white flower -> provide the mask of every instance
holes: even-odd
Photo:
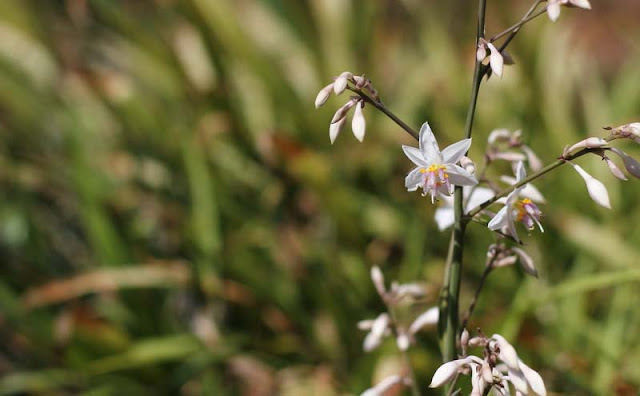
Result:
[[[519,199],[525,189],[526,185],[517,188],[508,195],[506,201],[505,205],[493,218],[488,224],[488,228],[492,230],[499,230],[503,228],[517,241],[519,240],[515,226],[516,221],[522,222],[528,230],[532,230],[536,224],[542,233],[544,230],[539,221],[542,213],[538,207],[531,198]],[[526,178],[526,171],[522,162],[518,162],[516,173],[516,182],[520,182]]]
[[[560,14],[560,6],[576,7],[584,9],[591,9],[590,1],[586,0],[549,0],[547,7],[547,13],[551,21],[555,22],[559,18]]]
[[[494,192],[490,189],[482,187],[475,187],[467,186],[463,188],[464,206],[464,212],[467,213],[484,202],[494,197]],[[435,219],[440,231],[442,231],[450,227],[454,224],[454,218],[453,197],[447,196],[441,196],[442,200],[442,205],[435,210]]]
[[[423,195],[430,193],[433,203],[438,192],[444,195],[451,195],[455,185],[462,186],[468,186],[477,184],[475,177],[462,167],[456,164],[467,152],[471,144],[471,139],[465,139],[451,145],[441,151],[428,123],[424,123],[419,133],[419,148],[402,145],[403,151],[416,166],[407,176],[405,180],[405,185],[408,191],[416,191],[420,186],[423,190]]]

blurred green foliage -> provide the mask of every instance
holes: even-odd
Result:
[[[384,375],[402,369],[391,340],[371,355],[362,353],[357,321],[374,316],[383,309],[367,275],[370,264],[381,265],[388,279],[423,282],[434,292],[413,314],[434,304],[442,274],[449,235],[437,231],[429,201],[402,188],[405,174],[411,167],[399,147],[414,142],[390,121],[367,106],[368,133],[361,145],[346,131],[330,147],[327,124],[342,100],[332,99],[319,111],[312,108],[316,92],[342,70],[367,74],[392,110],[415,128],[427,119],[444,144],[461,139],[471,77],[475,10],[473,2],[329,0],[69,0],[65,1],[5,0],[0,3],[0,239],[2,263],[0,283],[0,394],[95,395],[325,395],[361,392]],[[517,267],[493,273],[470,325],[505,335],[558,395],[635,395],[640,385],[640,266],[640,186],[635,180],[620,184],[596,158],[582,158],[580,164],[609,187],[613,210],[599,209],[588,197],[583,183],[571,169],[562,168],[537,183],[546,196],[545,233],[524,238],[542,276],[527,280]],[[471,156],[480,162],[483,143],[492,128],[520,129],[545,162],[553,161],[565,145],[601,132],[601,127],[639,120],[640,110],[640,33],[636,1],[594,2],[592,13],[565,10],[556,25],[542,17],[526,26],[509,49],[517,64],[508,68],[502,80],[491,79],[481,91]],[[466,305],[476,287],[491,234],[472,224],[467,247],[462,302]],[[439,359],[435,333],[425,333],[411,356],[424,392]],[[527,2],[489,2],[488,35],[508,27],[527,9]],[[629,143],[623,148],[638,157],[640,150]]]

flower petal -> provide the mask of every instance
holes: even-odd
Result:
[[[534,370],[529,367],[520,360],[519,363],[520,368],[526,379],[529,384],[530,388],[539,396],[546,396],[546,389],[543,381],[540,375]]]
[[[519,259],[519,263],[526,273],[537,278],[538,277],[538,273],[534,265],[533,260],[525,251],[517,247],[512,247],[511,250],[518,255]]]
[[[333,83],[331,83],[319,91],[315,100],[315,107],[318,108],[322,106],[328,99],[330,97],[331,93],[333,90]]]
[[[471,211],[471,210],[495,196],[494,191],[490,189],[482,187],[473,188],[468,194],[465,190],[467,194],[465,209],[466,214]]]
[[[463,168],[457,165],[450,163],[446,163],[445,165],[447,169],[446,171],[449,176],[449,180],[452,185],[463,186],[469,186],[478,184],[478,182],[473,175]]]
[[[406,176],[405,181],[405,187],[410,191],[415,191],[422,186],[423,182],[422,183],[423,177],[420,171],[421,168],[418,167],[413,170]]]
[[[419,149],[410,146],[402,145],[402,148],[405,154],[413,163],[419,167],[427,167],[431,164],[426,161],[422,153]]]
[[[498,212],[491,220],[488,224],[488,228],[495,231],[499,230],[504,227],[508,225],[507,212],[508,208],[509,207],[505,206],[502,208]]]
[[[447,147],[442,151],[442,157],[444,163],[451,163],[455,164],[459,162],[462,157],[466,154],[470,147],[472,142],[471,138],[467,139],[464,139],[458,142],[454,143]]]
[[[436,209],[434,217],[437,224],[439,230],[442,231],[454,225],[454,209],[451,207],[440,207]],[[441,197],[441,199],[449,198],[451,197]]]
[[[560,15],[560,6],[557,1],[550,1],[547,7],[547,12],[549,19],[553,22],[557,21]]]
[[[490,66],[492,70],[497,76],[501,78],[503,72],[504,60],[502,55],[493,44],[489,43],[487,45],[490,50]]]
[[[422,126],[420,131],[419,138],[419,147],[425,159],[431,164],[435,163],[440,164],[443,162],[439,147],[434,135],[428,123],[426,121]]]
[[[417,317],[412,323],[409,328],[409,333],[414,334],[422,329],[427,326],[433,326],[437,325],[439,316],[439,307],[432,307]]]
[[[441,386],[446,383],[450,382],[454,377],[458,371],[464,364],[468,364],[469,360],[468,357],[464,359],[460,359],[447,362],[443,364],[437,369],[432,378],[432,380],[429,386],[431,388],[435,388]]]
[[[364,106],[364,101],[360,101],[360,103],[356,105],[354,113],[352,120],[352,130],[354,135],[358,141],[362,142],[364,138],[366,130],[366,122],[362,110]]]

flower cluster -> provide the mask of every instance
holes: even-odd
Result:
[[[480,332],[479,336],[469,339],[469,334],[464,330],[461,337],[461,343],[464,353],[468,347],[480,347],[484,349],[484,358],[472,355],[444,363],[436,371],[429,386],[435,388],[451,382],[460,374],[471,375],[472,392],[470,396],[480,396],[486,394],[492,388],[501,395],[511,395],[511,386],[518,395],[531,395],[546,396],[546,388],[540,375],[524,363],[518,356],[514,347],[501,335],[495,334],[488,338]]]
[[[329,134],[332,145],[346,122],[346,117],[351,109],[355,108],[352,120],[352,131],[355,137],[362,143],[366,130],[366,123],[363,112],[365,101],[359,96],[351,96],[347,102],[337,110],[331,122]],[[361,76],[356,76],[352,73],[347,71],[342,73],[330,84],[321,89],[317,95],[315,101],[315,107],[319,108],[328,100],[332,93],[338,96],[342,94],[348,87],[350,82],[352,85],[352,90],[357,91],[367,90],[374,99],[378,97],[377,91],[373,87],[371,81]]]
[[[489,61],[488,63],[491,69],[491,72],[501,78],[502,77],[504,65],[511,65],[515,63],[509,53],[505,50],[500,51],[490,42],[483,38],[479,38],[476,50],[476,58],[478,62],[484,62],[488,55],[489,57]],[[489,53],[486,53],[488,49]]]

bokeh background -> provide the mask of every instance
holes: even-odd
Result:
[[[403,370],[392,339],[370,355],[362,352],[363,333],[355,328],[358,320],[374,317],[384,308],[368,278],[369,266],[379,264],[389,280],[422,282],[431,293],[412,309],[417,313],[434,304],[442,278],[449,234],[437,231],[430,201],[404,189],[403,178],[411,166],[399,146],[413,143],[410,137],[371,107],[364,108],[369,130],[360,145],[346,129],[332,147],[328,138],[329,119],[346,98],[332,99],[318,111],[312,106],[317,91],[344,69],[368,75],[390,108],[416,129],[427,119],[443,145],[461,139],[473,64],[476,3],[471,1],[367,0],[2,0],[0,8],[0,395],[311,395],[358,394],[385,375]],[[564,167],[536,183],[546,196],[544,232],[525,237],[526,249],[535,259],[541,278],[526,278],[517,266],[492,273],[470,325],[508,337],[528,364],[540,371],[553,395],[636,395],[640,384],[640,226],[640,181],[619,182],[596,157],[580,159],[578,163],[608,186],[613,210],[601,209],[589,199],[583,182],[573,170]],[[591,135],[603,136],[602,127],[640,120],[640,3],[634,0],[593,1],[592,12],[564,9],[557,24],[543,16],[526,26],[509,48],[517,64],[506,69],[502,80],[492,78],[481,90],[471,157],[481,162],[485,139],[493,128],[519,129],[545,163],[555,160],[564,146]],[[478,225],[471,225],[465,260],[462,303],[466,307],[482,272],[486,247],[494,238]],[[425,332],[411,354],[423,393],[440,361],[435,332]],[[529,8],[526,1],[489,1],[487,31],[491,36],[515,22]],[[619,146],[639,158],[640,147],[625,141]],[[510,172],[506,163],[495,171]]]

